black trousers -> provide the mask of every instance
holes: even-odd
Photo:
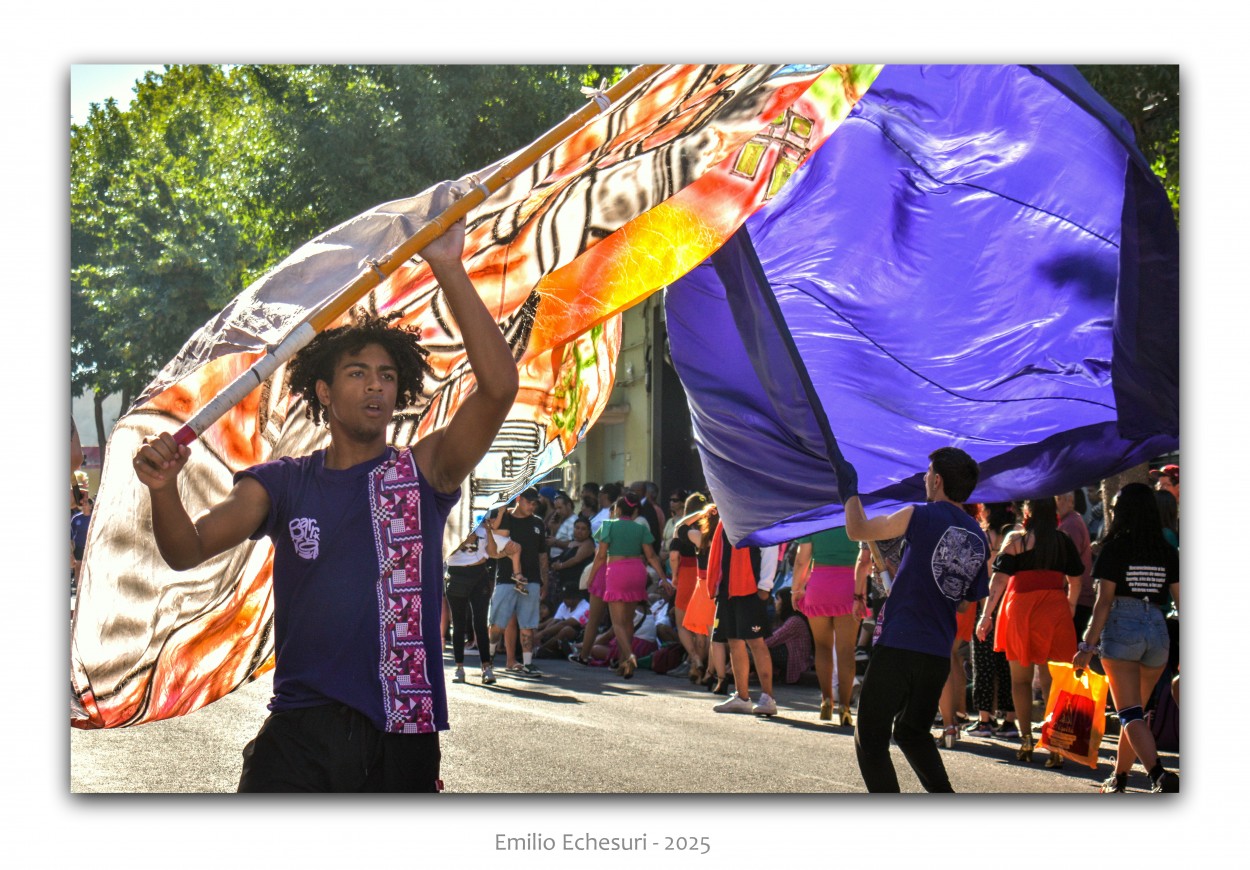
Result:
[[[1014,713],[1014,704],[1011,692],[1010,668],[1004,653],[994,651],[994,637],[992,631],[984,642],[974,636],[972,643],[973,659],[973,702],[978,711]]]
[[[930,732],[944,686],[950,672],[950,658],[889,647],[876,646],[862,683],[855,730],[856,753],[861,775],[869,792],[899,792],[900,788],[889,750],[891,733],[927,792],[953,792],[934,738]]]
[[[1078,641],[1083,640],[1084,633],[1092,616],[1092,606],[1087,606],[1078,604],[1075,609],[1073,616],[1074,625]]]
[[[439,777],[441,754],[437,732],[421,734],[402,734],[379,732],[363,714],[342,704],[331,704],[269,714],[255,738],[243,749],[243,768],[237,792],[437,792],[443,789]]]
[[[493,584],[484,567],[474,566],[463,571],[467,572],[480,572],[481,578],[467,595],[454,591],[450,583],[445,593],[448,602],[451,618],[451,629],[454,661],[458,666],[463,664],[466,643],[471,629],[476,638],[478,654],[483,662],[489,661],[489,638],[487,622],[488,609],[493,590]],[[455,573],[459,569],[451,568],[448,573]]]

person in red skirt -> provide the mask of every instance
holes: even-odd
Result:
[[[1039,666],[1043,697],[1048,696],[1050,684],[1048,661],[1070,662],[1078,649],[1073,619],[1084,567],[1074,542],[1058,528],[1058,518],[1054,497],[1027,500],[1024,510],[1024,531],[1009,533],[995,562],[987,603],[976,630],[983,641],[994,626],[994,610],[1002,600],[995,633],[995,650],[1005,653],[1010,666],[1013,700],[1021,738],[1017,759],[1031,761],[1034,743],[1031,727],[1033,701],[1032,688],[1034,668]],[[1045,766],[1061,767],[1062,757],[1052,753]]]

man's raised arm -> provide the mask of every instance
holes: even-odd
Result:
[[[853,541],[875,541],[899,537],[906,533],[914,507],[908,505],[889,515],[867,519],[859,496],[855,495],[847,499],[844,504],[847,536]]]
[[[516,397],[519,379],[515,361],[499,327],[481,300],[463,265],[464,224],[461,220],[420,252],[430,266],[443,291],[462,336],[469,364],[475,376],[476,388],[463,402],[446,427],[423,440],[416,448],[417,461],[427,479],[440,492],[451,492],[461,485],[489,449]]]

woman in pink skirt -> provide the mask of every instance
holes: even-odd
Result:
[[[855,612],[862,613],[866,595],[866,577],[862,586],[856,583],[854,567],[859,555],[859,545],[849,540],[844,528],[840,527],[797,539],[798,549],[795,562],[792,596],[796,609],[807,616],[813,639],[817,674],[822,697],[820,719],[826,722],[833,719],[833,675],[836,649],[837,682],[839,705],[839,726],[853,726],[850,709],[855,677],[855,649],[861,618]]]
[[[607,605],[621,658],[618,673],[625,679],[631,678],[637,665],[636,656],[631,651],[633,647],[633,618],[636,602],[646,601],[647,573],[644,558],[655,570],[661,579],[665,576],[661,564],[653,547],[654,537],[646,520],[636,521],[639,504],[631,495],[618,498],[613,510],[612,518],[604,522],[594,536],[597,546],[592,572],[596,584],[602,583],[601,598]],[[601,581],[598,573],[604,568]]]

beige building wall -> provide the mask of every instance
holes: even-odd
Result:
[[[568,486],[578,488],[587,480],[601,484],[611,481],[629,482],[653,479],[654,445],[651,404],[652,391],[648,389],[648,366],[654,355],[655,338],[651,325],[662,300],[659,294],[654,294],[644,302],[625,311],[623,317],[622,343],[616,371],[616,382],[607,407],[581,444],[571,454],[565,480]]]

